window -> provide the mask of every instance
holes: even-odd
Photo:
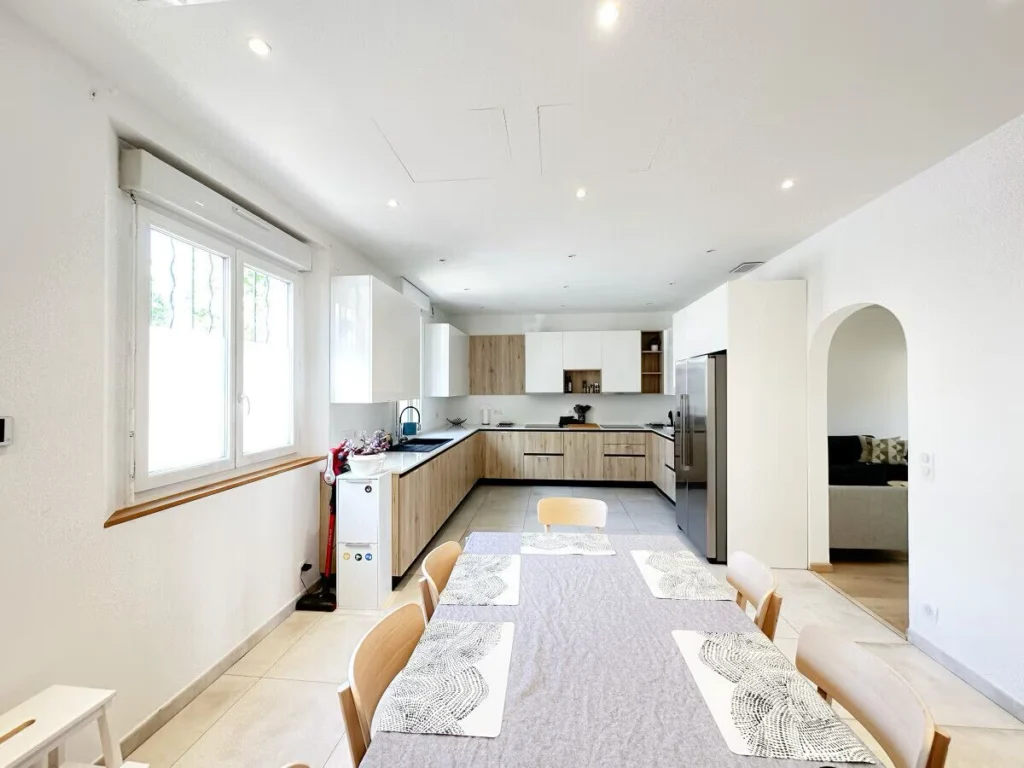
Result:
[[[181,482],[295,452],[295,274],[262,260],[209,233],[138,206],[138,319],[135,331],[135,396],[133,440],[134,490],[145,490]]]

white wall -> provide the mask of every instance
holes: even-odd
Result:
[[[907,436],[907,348],[902,328],[893,314],[882,307],[868,307],[857,311],[841,323],[833,337],[828,360],[828,434],[834,435],[872,434],[878,437]]]
[[[101,525],[121,501],[125,486],[125,278],[120,261],[128,251],[127,200],[116,187],[117,145],[112,120],[145,135],[327,246],[336,245],[296,213],[170,125],[123,96],[110,97],[101,82],[8,15],[0,11],[0,82],[7,119],[0,121],[0,327],[0,412],[15,418],[15,442],[0,453],[0,712],[54,682],[118,689],[113,724],[123,736],[215,664],[295,598],[299,565],[317,556],[318,468],[311,466],[106,530]],[[307,303],[306,366],[302,426],[304,448],[319,453],[327,436],[326,360],[310,353],[327,347],[315,337],[327,331],[326,284],[329,258],[318,252],[316,269],[303,278]],[[100,750],[92,735],[72,743],[71,758],[90,761]]]
[[[1024,432],[1024,402],[1019,395],[1024,372],[1020,343],[1024,325],[1024,117],[1018,118],[769,262],[746,279],[805,278],[808,282],[809,410],[811,456],[825,452],[827,342],[839,314],[864,304],[880,304],[893,312],[907,334],[908,431],[912,438],[909,526],[911,635],[921,644],[953,659],[1005,701],[1024,702],[1024,668],[1019,651],[1024,619],[1016,607],[1021,573],[1021,543],[1024,539],[1024,487],[1019,480],[1024,451],[1018,436]],[[811,560],[827,553],[827,496],[817,494],[827,483],[827,466],[811,464],[808,480]],[[921,454],[933,455],[935,474],[929,479],[921,473]]]

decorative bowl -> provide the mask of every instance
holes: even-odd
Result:
[[[349,455],[348,460],[353,472],[360,474],[367,475],[377,474],[382,470],[386,455],[385,453],[361,455]]]
[[[448,423],[452,425],[453,427],[457,427],[461,426],[466,422],[466,418],[462,417],[457,418],[447,418]]]

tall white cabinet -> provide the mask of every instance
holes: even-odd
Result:
[[[602,331],[600,335],[601,343],[601,387],[603,393],[641,393],[641,331]]]
[[[424,397],[452,397],[469,395],[469,336],[448,323],[438,323],[425,326]]]
[[[530,394],[561,393],[564,386],[563,375],[564,371],[563,356],[563,332],[535,332],[525,334],[525,392]]]
[[[370,275],[333,277],[331,283],[330,346],[330,379],[331,401],[335,403],[374,403],[416,398],[420,396],[420,308],[388,285]]]

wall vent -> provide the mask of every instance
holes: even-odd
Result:
[[[749,262],[742,262],[730,270],[730,274],[744,274],[754,270],[755,269],[764,264],[764,262],[754,261]]]

